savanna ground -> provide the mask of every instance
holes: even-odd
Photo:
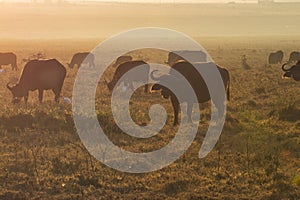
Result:
[[[226,123],[220,139],[213,151],[204,159],[198,159],[198,152],[209,122],[209,103],[201,106],[201,121],[198,134],[192,145],[184,155],[174,163],[158,171],[144,174],[131,174],[118,172],[102,164],[89,155],[80,141],[73,124],[71,106],[63,101],[58,105],[53,102],[53,95],[50,91],[45,93],[45,99],[42,104],[38,104],[36,91],[31,93],[27,109],[24,104],[16,105],[11,104],[11,93],[5,88],[6,83],[18,77],[20,72],[12,72],[9,67],[5,67],[5,72],[1,73],[1,133],[1,154],[0,199],[7,199],[84,199],[199,199],[299,199],[300,175],[299,147],[300,107],[299,84],[291,80],[282,80],[280,66],[270,66],[266,64],[267,56],[270,51],[279,48],[288,52],[300,45],[300,41],[281,38],[273,38],[265,42],[263,38],[198,38],[199,42],[206,48],[216,62],[230,71],[231,77],[231,100],[228,104]],[[158,135],[148,140],[137,140],[126,135],[115,125],[109,108],[110,102],[109,91],[104,83],[100,82],[98,89],[101,93],[96,99],[98,118],[109,138],[116,144],[128,150],[136,152],[145,152],[160,148],[168,143],[174,136],[177,129],[172,126],[173,116],[170,102],[162,99],[159,94],[143,94],[142,89],[138,89],[132,100],[131,111],[133,118],[140,124],[148,121],[147,105],[161,102],[166,108],[168,112],[167,124]],[[46,41],[31,41],[22,42],[18,41],[1,42],[1,50],[14,49],[20,58],[26,58],[40,49],[48,58],[55,57],[63,63],[67,63],[74,52],[93,48],[98,41],[86,40],[75,44],[73,41]],[[77,69],[69,69],[61,95],[71,98],[73,85]],[[150,61],[163,63],[168,56],[145,51],[132,53],[134,59],[150,57]],[[251,70],[245,70],[241,65],[241,58],[246,53]],[[19,66],[25,65],[20,61]]]
[[[185,154],[172,164],[160,170],[144,174],[135,174],[121,173],[102,164],[93,158],[85,149],[78,136],[73,123],[71,106],[62,100],[59,105],[54,103],[52,92],[45,92],[43,104],[38,103],[37,92],[31,92],[27,109],[23,102],[18,105],[11,104],[11,95],[5,84],[10,81],[15,82],[21,71],[13,72],[7,65],[4,72],[0,73],[0,191],[0,199],[300,199],[300,189],[300,93],[299,82],[281,78],[282,72],[279,65],[268,66],[267,61],[268,53],[281,49],[285,52],[284,60],[288,60],[288,54],[294,50],[299,50],[300,42],[299,38],[291,36],[282,36],[266,37],[260,36],[238,37],[194,37],[208,52],[217,64],[228,69],[231,75],[231,99],[228,103],[226,122],[220,139],[214,149],[203,159],[198,159],[198,152],[208,127],[210,116],[210,103],[201,105],[201,120],[197,137]],[[158,135],[149,139],[136,139],[125,134],[115,125],[110,108],[110,93],[102,80],[99,84],[96,99],[96,108],[99,121],[107,136],[117,145],[134,152],[146,152],[163,147],[175,136],[178,127],[173,127],[173,115],[170,101],[162,99],[158,93],[144,94],[140,87],[131,99],[131,115],[138,124],[148,123],[148,109],[151,104],[160,103],[165,106],[168,113],[167,123]],[[75,52],[90,51],[102,40],[82,39],[10,39],[0,41],[0,52],[12,51],[18,55],[19,69],[24,66],[23,58],[41,52],[48,58],[56,58],[65,65]],[[164,63],[168,54],[146,50],[130,54],[136,59],[145,59],[152,62]],[[77,69],[67,69],[67,76],[63,87],[62,96],[72,98],[72,91]],[[251,69],[245,70],[241,64],[242,55],[246,55]],[[111,79],[114,68],[107,71],[107,79]],[[272,11],[277,16],[281,7],[275,7]],[[294,28],[296,20],[291,22],[290,27]],[[246,12],[245,16],[252,16],[252,12]],[[217,6],[214,15],[221,9]],[[274,16],[266,11],[266,15]],[[213,27],[215,31],[221,27]],[[23,30],[13,34],[23,33]],[[21,21],[16,22],[25,26]],[[210,16],[206,12],[201,14]],[[46,27],[42,31],[48,32]],[[286,19],[282,18],[284,24]]]

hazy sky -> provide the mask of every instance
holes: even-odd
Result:
[[[38,6],[10,5],[6,6],[0,5],[0,38],[100,38],[105,38],[117,33],[138,27],[162,27],[176,30],[195,37],[208,36],[300,36],[300,14],[299,16],[300,5],[284,4],[280,4],[269,6],[263,6],[256,4],[248,5],[243,5],[239,4],[234,6],[222,5],[174,5],[176,6],[151,4],[147,5],[135,4],[100,4],[98,5],[92,4],[84,6],[48,6],[44,5]]]
[[[243,2],[254,3],[258,1],[259,0],[64,0],[67,1],[75,2],[80,1],[94,1],[113,2],[157,2],[155,3],[163,2],[188,3],[186,2],[193,3],[203,2],[212,3],[218,3],[222,2],[224,3],[236,1],[234,2]],[[0,0],[0,2],[18,2],[20,1],[25,2],[29,2],[33,0]],[[275,0],[275,2],[300,2],[300,0]],[[52,0],[53,2],[58,1],[56,0]],[[40,0],[42,1],[44,0]]]

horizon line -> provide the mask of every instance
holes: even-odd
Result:
[[[1,5],[2,4],[55,4],[87,4],[91,3],[99,4],[103,3],[116,4],[277,4],[292,3],[290,4],[296,3],[300,3],[300,0],[292,0],[288,1],[278,0],[217,0],[213,1],[205,0],[201,0],[197,2],[194,0],[190,1],[172,0],[174,1],[168,0],[152,0],[141,1],[133,0],[129,1],[115,0],[14,0],[12,1],[0,0]]]

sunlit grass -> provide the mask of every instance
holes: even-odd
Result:
[[[71,106],[62,100],[59,105],[53,102],[54,97],[51,91],[45,93],[43,104],[38,103],[37,92],[31,92],[27,108],[22,101],[18,106],[11,103],[11,93],[5,88],[6,83],[19,76],[20,72],[12,72],[9,67],[4,67],[5,72],[0,74],[0,170],[0,198],[9,199],[40,197],[44,199],[94,199],[133,199],[137,197],[143,199],[175,199],[220,198],[237,199],[241,198],[256,199],[297,199],[299,195],[299,129],[300,125],[299,110],[299,83],[288,80],[282,80],[280,66],[266,67],[266,59],[269,52],[279,48],[288,53],[291,48],[289,42],[277,43],[276,39],[272,43],[252,38],[251,47],[243,40],[228,40],[218,39],[208,39],[200,41],[219,65],[228,69],[231,75],[231,100],[228,104],[226,123],[220,139],[213,151],[201,161],[198,157],[198,152],[209,123],[210,116],[209,103],[201,105],[201,121],[196,139],[186,153],[171,165],[155,172],[144,174],[130,174],[118,172],[98,162],[86,151],[77,134],[73,123]],[[173,139],[178,127],[173,127],[173,114],[170,101],[162,99],[158,93],[144,94],[141,87],[132,97],[131,114],[134,121],[139,124],[147,124],[149,120],[148,112],[150,104],[161,103],[166,107],[168,115],[167,123],[158,135],[149,139],[137,139],[123,133],[115,124],[110,109],[110,92],[101,80],[97,90],[96,103],[97,117],[107,136],[116,144],[129,151],[138,152],[146,152],[161,148]],[[82,43],[78,47],[76,43],[66,42],[66,52],[61,49],[62,42],[43,41],[37,46],[44,49],[46,57],[55,57],[63,63],[67,63],[74,52],[92,49],[97,42],[93,41]],[[19,68],[24,67],[21,59],[38,52],[35,46],[23,48],[22,44],[10,47],[7,42],[0,46],[0,51],[16,51],[19,58]],[[72,98],[73,83],[78,69],[67,69],[68,72],[61,96]],[[149,56],[156,62],[162,62],[167,58],[158,53],[141,53],[135,52],[132,57],[139,59]],[[241,65],[241,57],[243,53],[247,55],[250,70],[244,70]],[[112,75],[114,69],[109,69],[108,78]],[[299,41],[293,45],[300,45]],[[185,117],[186,113],[180,113]],[[30,45],[29,41],[24,43]]]

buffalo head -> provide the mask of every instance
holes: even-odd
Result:
[[[161,94],[163,98],[167,99],[173,94],[170,89],[169,89],[161,84],[160,83],[164,82],[162,81],[166,82],[166,80],[174,79],[175,77],[171,75],[164,75],[159,77],[155,77],[154,74],[154,73],[159,70],[155,70],[150,73],[150,75],[151,79],[155,81],[158,81],[158,83],[154,84],[151,88],[151,92],[161,91]]]
[[[297,62],[297,63],[289,68],[285,68],[285,66],[289,63],[286,63],[282,65],[282,69],[285,73],[283,74],[283,78],[292,78],[296,81],[300,81],[300,61]]]
[[[11,86],[11,83],[9,83],[8,82],[7,87],[12,93],[13,97],[12,103],[19,103],[22,97],[29,95],[27,94],[29,93],[25,90],[24,90],[22,86],[18,84]]]

